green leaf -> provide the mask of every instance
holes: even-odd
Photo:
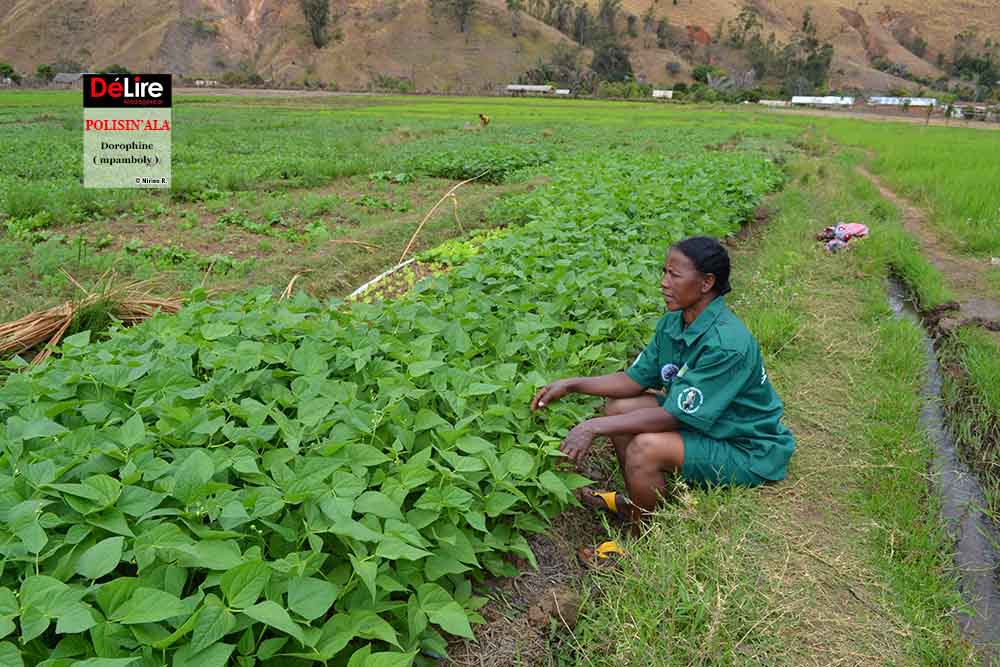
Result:
[[[126,667],[133,664],[142,658],[138,657],[130,657],[128,658],[92,658],[85,660],[73,662],[71,667]],[[176,666],[176,662],[173,664]]]
[[[194,651],[191,644],[183,646],[174,654],[172,667],[226,667],[230,657],[235,649],[234,645],[220,643],[198,652]]]
[[[40,418],[26,423],[21,433],[22,439],[28,439],[40,437],[52,437],[64,434],[70,432],[66,428],[50,419],[44,418]]]
[[[307,644],[301,628],[293,621],[285,610],[273,601],[267,600],[246,609],[242,612],[251,618],[288,634],[295,638],[302,644]]]
[[[417,588],[417,593],[421,608],[427,615],[430,621],[438,625],[446,631],[457,636],[475,639],[468,621],[468,616],[464,609],[441,587],[432,583],[426,583]]]
[[[371,593],[372,601],[376,601],[376,585],[375,581],[377,576],[378,566],[377,562],[369,560],[360,560],[351,554],[349,558],[355,572]]]
[[[144,442],[146,435],[145,425],[142,418],[139,414],[135,414],[124,423],[119,432],[119,440],[121,444],[128,448],[136,447]]]
[[[534,467],[534,457],[523,449],[515,448],[501,456],[501,460],[505,468],[517,477],[526,477],[530,475]]]
[[[368,639],[377,639],[398,647],[400,647],[397,634],[394,628],[385,620],[373,611],[367,610],[362,610],[351,613],[352,618],[356,624],[358,636]]]
[[[439,551],[425,560],[425,576],[428,581],[435,581],[449,574],[460,574],[469,570],[468,566],[462,563],[448,554]]]
[[[236,624],[236,618],[216,598],[214,603],[209,603],[199,612],[197,625],[195,625],[190,646],[192,651],[196,653],[207,649],[233,630]]]
[[[238,566],[242,563],[242,556],[237,543],[233,540],[208,540],[178,548],[179,556],[176,564],[186,568],[202,568],[220,571],[227,571]]]
[[[369,513],[384,518],[403,519],[402,515],[398,506],[383,493],[376,491],[367,491],[356,499],[354,510],[359,513]]]
[[[381,557],[390,560],[404,559],[409,560],[418,560],[431,554],[425,550],[414,547],[400,539],[392,536],[383,536],[376,549],[376,554]]]
[[[539,476],[538,480],[542,487],[557,497],[562,502],[568,502],[571,494],[571,492],[553,471],[546,471]]]
[[[415,659],[416,653],[383,652],[378,652],[370,655],[364,663],[364,667],[410,667]]]
[[[0,665],[7,667],[24,667],[20,651],[14,645],[9,642],[0,642]]]
[[[88,604],[77,602],[62,605],[57,611],[57,619],[56,632],[59,634],[74,634],[86,631],[98,623],[93,614],[93,610]]]
[[[184,503],[188,503],[197,498],[201,490],[214,474],[214,465],[210,457],[203,450],[194,450],[184,461],[180,466],[175,476],[175,483],[173,491],[173,495]]]
[[[129,600],[118,608],[111,620],[125,625],[143,623],[151,623],[186,614],[187,608],[182,601],[166,592],[146,587],[138,587]]]
[[[467,454],[478,454],[486,452],[492,452],[496,450],[493,444],[477,436],[463,436],[457,440],[456,447]]]
[[[417,413],[414,422],[414,428],[417,432],[444,427],[450,427],[450,424],[436,413],[426,408],[421,408]]]
[[[222,322],[215,322],[203,325],[200,329],[200,333],[206,340],[211,341],[222,339],[232,334],[236,331],[236,327],[232,325]]]
[[[256,602],[271,576],[271,569],[267,564],[261,561],[251,561],[237,566],[223,574],[221,581],[221,589],[230,607],[237,609],[249,607]]]
[[[288,637],[279,637],[266,640],[262,642],[255,656],[260,660],[268,660],[284,647],[288,642]]]
[[[365,667],[367,659],[371,656],[371,645],[367,644],[356,651],[349,660],[347,667]]]
[[[444,362],[440,360],[429,360],[427,361],[420,361],[409,364],[408,369],[410,377],[419,377],[427,374],[445,365]]]
[[[311,621],[324,615],[338,598],[339,594],[338,586],[328,581],[311,577],[299,577],[289,581],[288,594],[288,607],[300,616]]]
[[[519,498],[509,493],[497,491],[491,494],[486,498],[485,508],[486,514],[491,517],[497,517],[502,514],[519,500]]]
[[[493,394],[502,389],[502,387],[498,385],[483,383],[472,383],[467,391],[467,395],[472,396],[489,395]]]
[[[126,486],[123,490],[115,506],[123,513],[133,517],[140,517],[159,506],[162,501],[166,498],[166,494],[155,492],[140,486]]]
[[[13,621],[17,616],[19,611],[17,601],[13,592],[6,588],[0,588],[0,639],[6,637],[15,631],[16,627]]]
[[[120,562],[124,545],[124,537],[117,536],[108,538],[99,542],[82,554],[76,565],[75,571],[85,578],[93,580],[105,576],[114,570]]]

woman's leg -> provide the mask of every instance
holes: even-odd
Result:
[[[606,416],[615,416],[641,409],[660,406],[653,395],[647,394],[638,397],[621,399],[608,399],[603,409]],[[620,466],[624,474],[626,466],[626,451],[635,436],[631,435],[618,435],[611,437]]]
[[[632,509],[633,521],[639,520],[643,511],[653,511],[666,492],[666,482],[665,475],[681,468],[684,463],[684,444],[681,434],[677,432],[665,432],[661,433],[646,433],[635,435],[627,449],[623,471],[629,496],[634,505]]]

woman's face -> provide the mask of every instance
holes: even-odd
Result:
[[[679,251],[673,249],[668,253],[664,266],[663,276],[661,280],[661,291],[668,309],[673,311],[686,309],[694,305],[714,287],[716,277],[712,274],[702,274],[688,257]]]

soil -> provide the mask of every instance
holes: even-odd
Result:
[[[576,556],[580,546],[592,547],[610,537],[603,513],[577,505],[568,509],[554,519],[548,531],[527,537],[539,567],[536,571],[520,559],[513,559],[521,573],[515,578],[487,581],[485,594],[491,599],[480,611],[487,623],[475,627],[476,641],[456,640],[449,648],[450,661],[444,663],[450,667],[540,667],[552,664],[552,651],[560,642],[571,638],[581,607],[581,595],[587,592],[586,569]],[[592,453],[583,463],[579,472],[595,481],[595,488],[615,488],[613,473],[617,465],[612,447],[601,439],[595,445]]]
[[[560,637],[569,635],[578,620],[585,570],[576,558],[577,548],[582,544],[596,543],[605,533],[598,516],[592,510],[576,507],[559,514],[546,533],[530,536],[528,540],[540,568],[533,570],[527,563],[519,562],[521,574],[512,578],[485,582],[490,600],[480,611],[487,622],[475,628],[476,641],[457,641],[449,647],[450,661],[445,664],[455,667],[507,667],[514,664],[529,667],[545,664]]]
[[[860,165],[857,170],[875,185],[883,197],[891,202],[900,210],[904,228],[920,242],[925,255],[931,263],[942,275],[949,288],[958,295],[957,303],[943,305],[921,313],[934,334],[939,335],[947,333],[959,326],[980,326],[991,333],[1000,345],[1000,303],[996,299],[983,296],[991,293],[987,272],[994,269],[990,264],[979,259],[954,253],[929,225],[925,212],[884,185],[879,178]]]

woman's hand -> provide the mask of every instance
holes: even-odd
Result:
[[[538,391],[533,398],[531,402],[531,410],[535,411],[540,408],[546,407],[548,403],[555,401],[569,393],[573,393],[572,380],[564,379],[549,384]]]
[[[568,433],[559,450],[562,452],[577,465],[590,451],[593,441],[597,435],[593,427],[586,420],[576,426]]]

